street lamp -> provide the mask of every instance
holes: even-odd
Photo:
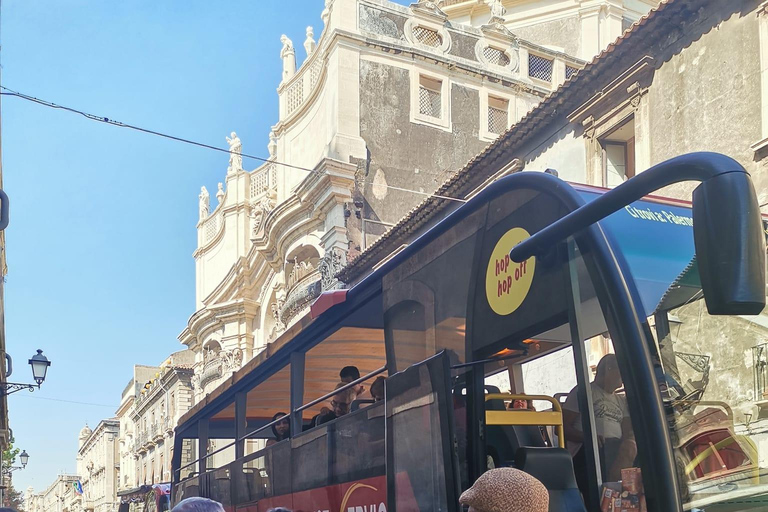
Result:
[[[0,396],[6,396],[23,389],[27,389],[32,392],[36,386],[38,390],[46,378],[47,370],[51,363],[43,354],[41,350],[38,349],[36,354],[31,357],[28,361],[32,369],[33,377],[37,384],[25,384],[5,382],[0,383]],[[8,362],[7,376],[11,376],[13,368],[12,360],[8,354],[5,355]]]
[[[19,459],[22,466],[7,466],[2,467],[2,471],[3,475],[8,475],[14,471],[19,470],[25,468],[29,460],[29,456],[25,450],[19,455]]]
[[[39,387],[45,379],[48,367],[51,365],[50,361],[42,354],[42,350],[38,349],[37,354],[31,357],[28,362],[32,368],[33,377]]]

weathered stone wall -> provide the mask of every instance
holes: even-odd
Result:
[[[424,199],[423,195],[391,189],[384,185],[395,186],[428,193],[434,191],[448,176],[462,167],[487,144],[479,140],[479,92],[454,84],[450,93],[452,132],[410,122],[410,75],[409,70],[361,59],[360,68],[361,85],[360,94],[360,134],[369,148],[369,159],[364,175],[363,193],[367,205],[365,213],[366,218],[392,223],[397,222],[406,212]],[[382,230],[371,230],[368,237],[371,242]]]
[[[381,36],[381,35],[400,40],[405,41],[404,30],[405,24],[408,18],[406,16],[398,15],[389,11],[363,4],[359,4],[359,27],[361,31]]]
[[[682,40],[686,47],[672,46],[678,53],[668,58],[656,72],[649,93],[649,124],[651,165],[681,154],[694,151],[712,151],[724,153],[734,158],[752,172],[758,192],[768,189],[765,173],[755,161],[753,151],[748,147],[761,139],[761,110],[758,18],[749,9],[757,5],[756,1],[728,2],[716,9],[712,9],[709,18],[701,23],[701,36],[690,42]],[[667,193],[690,198],[690,192],[695,184],[668,188]],[[709,22],[723,18],[727,20],[720,23]]]
[[[514,28],[513,32],[521,38],[543,46],[560,48],[570,55],[580,56],[581,38],[581,25],[578,17],[571,17],[537,24],[531,26]]]

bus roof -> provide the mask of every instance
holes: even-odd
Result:
[[[181,418],[176,435],[186,432],[188,423],[220,411],[234,400],[234,393],[249,390],[262,382],[289,363],[291,353],[310,349],[338,330],[344,328],[366,329],[380,332],[379,336],[370,336],[371,342],[383,339],[382,277],[466,216],[471,204],[490,195],[481,193],[467,204],[459,208],[398,253],[382,264],[351,289],[326,292],[318,298],[311,310],[266,348],[197,404]],[[666,310],[671,297],[680,302],[687,300],[700,289],[694,258],[695,254],[690,203],[674,199],[652,196],[636,202],[600,221],[601,226],[631,271],[646,315],[652,315],[662,304]],[[572,184],[586,203],[595,199],[608,189]],[[486,192],[506,188],[506,177],[488,186]],[[674,284],[675,295],[668,293]],[[349,342],[360,343],[356,338]]]

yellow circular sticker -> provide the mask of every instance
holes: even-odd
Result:
[[[486,293],[489,304],[493,311],[500,315],[509,315],[518,309],[530,290],[535,268],[535,256],[523,262],[517,264],[510,259],[509,254],[512,248],[522,241],[531,236],[525,229],[517,227],[510,230],[500,238],[491,254],[486,276]]]

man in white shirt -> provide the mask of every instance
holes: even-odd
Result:
[[[600,454],[603,481],[618,481],[620,477],[620,469],[631,466],[637,454],[629,413],[625,396],[614,393],[623,384],[615,354],[608,354],[602,358],[598,364],[595,379],[590,383],[597,436]],[[567,447],[574,458],[574,468],[584,463],[582,421],[578,405],[577,388],[574,388],[569,394],[563,407],[563,420]]]

